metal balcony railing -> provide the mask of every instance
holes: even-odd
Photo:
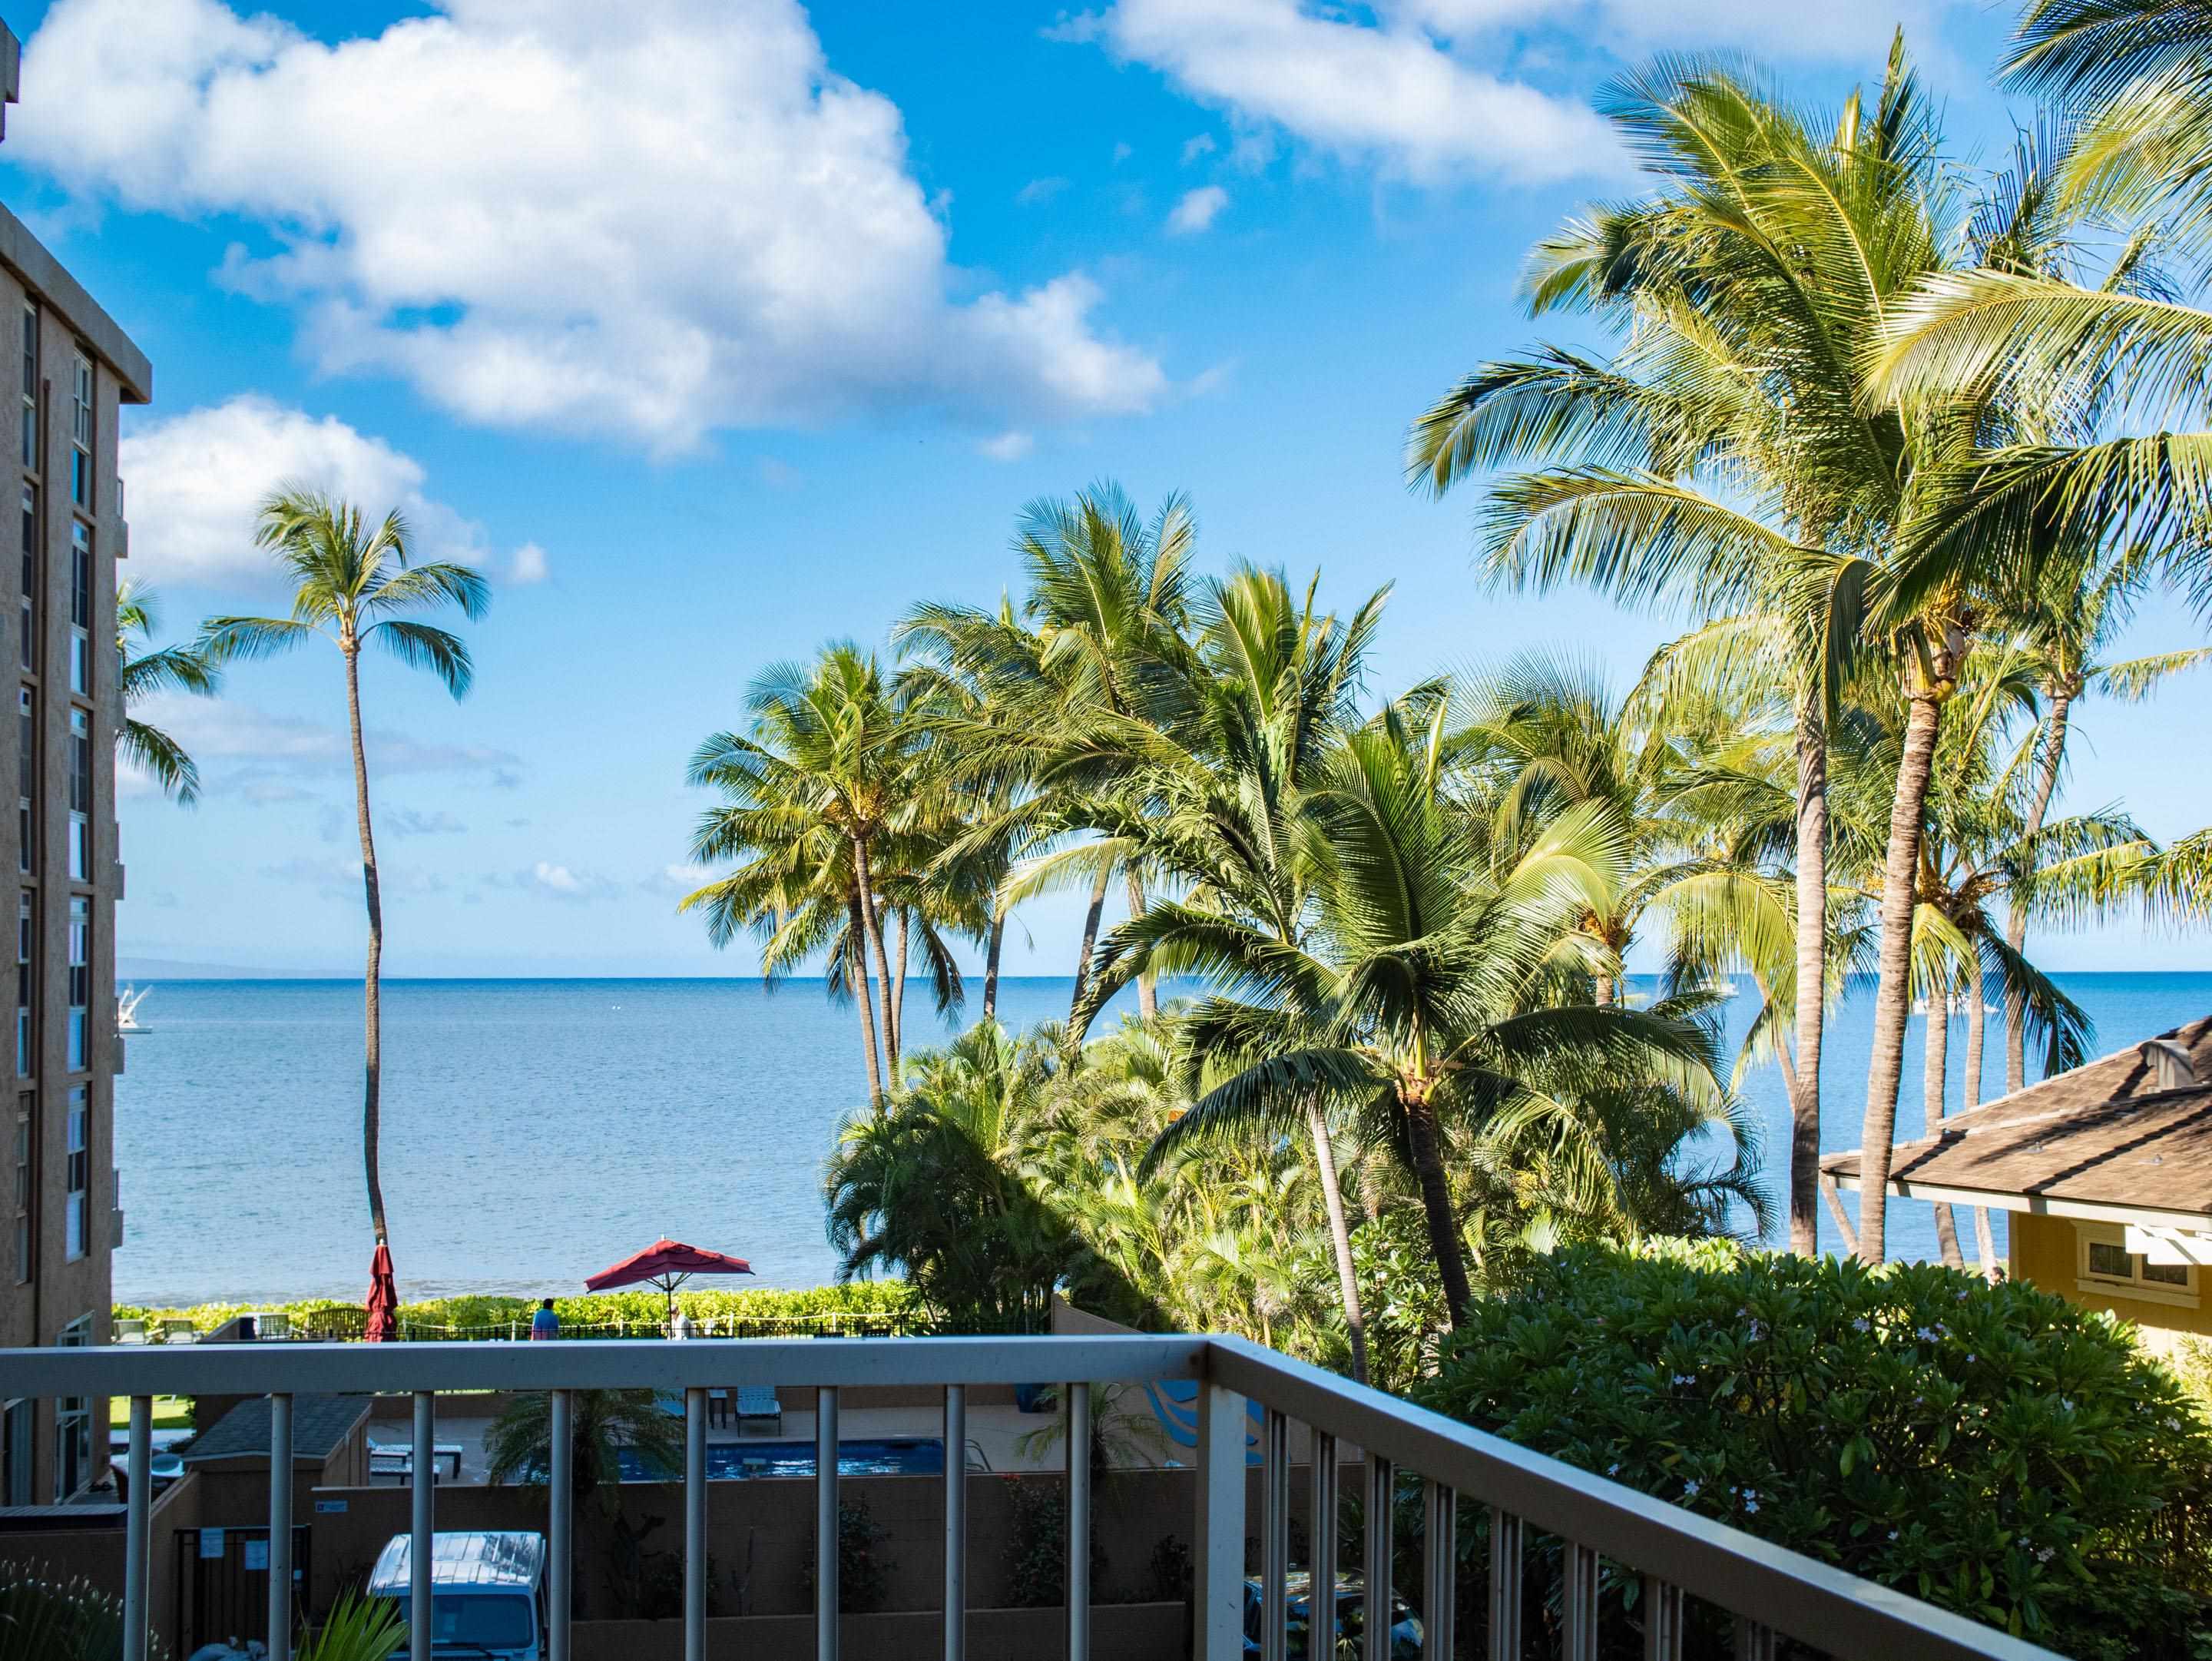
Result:
[[[256,1344],[0,1350],[0,1385],[9,1396],[130,1397],[125,1661],[147,1655],[151,1398],[157,1395],[268,1395],[273,1470],[290,1469],[292,1396],[310,1391],[413,1395],[411,1619],[420,1630],[431,1621],[434,1398],[440,1390],[550,1390],[552,1405],[548,1635],[550,1661],[569,1661],[573,1510],[569,1464],[573,1390],[644,1387],[681,1395],[685,1405],[684,1626],[685,1661],[707,1656],[707,1390],[805,1379],[817,1383],[816,1629],[818,1661],[838,1658],[838,1403],[842,1387],[893,1385],[942,1389],[945,1447],[944,1639],[945,1661],[964,1657],[966,1389],[979,1384],[1194,1382],[1194,1654],[1204,1661],[1243,1657],[1247,1401],[1262,1412],[1261,1640],[1264,1661],[1285,1661],[1291,1518],[1288,1424],[1302,1421],[1313,1433],[1309,1539],[1314,1564],[1337,1563],[1340,1446],[1364,1452],[1366,1596],[1372,1608],[1389,1609],[1391,1502],[1401,1472],[1425,1483],[1424,1655],[1435,1661],[1454,1655],[1457,1508],[1464,1500],[1490,1510],[1487,1643],[1492,1661],[1517,1661],[1522,1652],[1522,1548],[1529,1530],[1565,1542],[1561,1618],[1566,1661],[1596,1661],[1603,1559],[1642,1575],[1647,1661],[1679,1661],[1686,1594],[1734,1614],[1738,1661],[1771,1661],[1780,1634],[1838,1658],[2056,1661],[2048,1651],[1245,1341],[1224,1336],[1135,1336],[520,1343]],[[1072,1458],[1067,1469],[1066,1627],[1069,1657],[1090,1661],[1090,1462]],[[269,1530],[271,1661],[289,1661],[292,1483],[271,1481]],[[1089,1445],[1091,1393],[1074,1386],[1062,1391],[1071,1450]],[[1389,1661],[1390,1621],[1365,1621],[1364,1661]]]

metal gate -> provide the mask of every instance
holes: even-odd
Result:
[[[269,1529],[259,1527],[183,1529],[177,1530],[176,1616],[174,1632],[182,1654],[188,1656],[205,1645],[255,1639],[267,1643],[269,1597]],[[304,1611],[305,1591],[310,1582],[312,1529],[301,1524],[293,1528],[293,1615],[295,1631]]]

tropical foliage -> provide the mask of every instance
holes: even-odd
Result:
[[[2212,1548],[2193,1522],[2212,1484],[2212,1434],[2196,1401],[2112,1319],[2020,1282],[1993,1287],[1944,1269],[1752,1254],[1714,1242],[1626,1253],[1595,1247],[1564,1251],[1532,1266],[1512,1294],[1485,1301],[1420,1396],[1426,1404],[1599,1474],[2076,1657],[2185,1656],[2212,1579]],[[1622,1636],[1640,1624],[1634,1574],[1607,1568],[1606,1596]],[[1534,1573],[1556,1586],[1559,1548],[1547,1542]],[[1721,1653],[1727,1636],[1718,1625],[1703,1637]]]
[[[159,626],[159,605],[155,591],[129,581],[118,583],[116,596],[116,632],[120,666],[118,684],[126,714],[117,740],[119,756],[151,777],[172,800],[188,806],[198,800],[200,782],[197,765],[181,744],[167,732],[128,713],[133,706],[167,691],[212,697],[220,687],[220,674],[204,647],[198,643],[155,648],[149,644]]]

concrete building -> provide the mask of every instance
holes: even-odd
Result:
[[[109,1337],[112,1251],[122,1232],[120,1200],[112,1158],[112,1079],[122,1065],[114,1000],[114,907],[124,889],[115,821],[114,755],[121,713],[114,616],[117,565],[128,549],[116,457],[119,406],[149,400],[151,373],[146,356],[12,213],[0,206],[0,340],[15,359],[0,405],[0,450],[15,473],[20,559],[0,560],[0,614],[9,612],[3,661],[14,672],[15,719],[0,723],[0,776],[17,782],[17,812],[0,818],[0,871],[16,874],[15,1017],[0,1119],[0,1347],[100,1344]],[[106,1402],[83,1397],[40,1402],[0,1399],[0,1506],[64,1502],[107,1479]],[[0,23],[0,101],[16,99],[18,44]]]

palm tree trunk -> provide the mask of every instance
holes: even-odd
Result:
[[[1965,1076],[1962,1086],[1962,1110],[1970,1111],[1981,1103],[1985,1039],[1988,1015],[1981,969],[1978,962],[1967,977],[1967,1018],[1969,1025]],[[1995,1253],[1992,1230],[1987,1206],[1975,1206],[1972,1212],[1978,1250],[1978,1263],[1985,1278],[1994,1275]]]
[[[1826,942],[1826,829],[1825,728],[1817,692],[1809,691],[1801,698],[1796,717],[1796,1081],[1790,1093],[1790,1220],[1791,1251],[1808,1257],[1818,1256],[1818,1165],[1820,1146],[1820,1068],[1823,1034]]]
[[[895,911],[893,919],[896,938],[895,973],[890,983],[886,1020],[890,1050],[894,1066],[902,1048],[903,1019],[903,1001],[908,967],[908,914],[903,907]]]
[[[1112,860],[1102,860],[1094,882],[1079,950],[1074,989],[1071,1005],[1071,1021],[1081,1007],[1087,984],[1091,962],[1099,927],[1113,864]]]
[[[867,946],[872,950],[877,982],[885,1014],[885,1051],[890,1077],[896,1083],[899,1060],[896,1031],[890,1026],[890,964],[882,934],[879,913],[872,887],[872,873],[866,836],[854,839],[854,868],[860,915]]]
[[[1157,986],[1155,977],[1149,972],[1144,972],[1138,977],[1138,995],[1140,1017],[1148,1023],[1158,1015]],[[1129,916],[1133,921],[1145,909],[1145,895],[1141,880],[1133,867],[1125,865],[1124,873]]]
[[[1410,1152],[1431,1244],[1452,1326],[1455,1330],[1464,1323],[1473,1299],[1443,1159],[1440,1128],[1432,1108],[1425,1102],[1408,1102],[1407,1107]]]
[[[1611,1006],[1615,1001],[1617,994],[1616,982],[1610,974],[1600,973],[1594,977],[1593,990],[1594,1003],[1600,1007]]]
[[[1354,1380],[1363,1384],[1370,1381],[1363,1311],[1334,1148],[1322,1105],[1318,1094],[1309,1094],[1307,1100],[1308,1123],[1321,1178],[1351,1350]]]
[[[1926,1019],[1923,1076],[1923,1106],[1926,1133],[1936,1135],[1945,1116],[1948,1093],[1948,1048],[1949,1031],[1949,987],[1948,980],[1930,985]],[[1939,1202],[1934,1205],[1935,1221],[1942,1261],[1949,1268],[1963,1269],[1965,1265],[1959,1243],[1954,1216],[1949,1203]]]
[[[374,1239],[379,1245],[389,1244],[379,1165],[380,1132],[380,964],[383,934],[379,876],[374,837],[361,709],[357,646],[344,653],[348,705],[368,924],[368,942],[365,970],[365,1064],[363,1107],[363,1149],[367,1188]]]
[[[1932,691],[1915,691],[1910,700],[1888,835],[1880,911],[1879,974],[1875,999],[1875,1029],[1863,1128],[1859,1256],[1869,1264],[1880,1264],[1886,1256],[1886,1206],[1911,985],[1911,928],[1925,798],[1942,714],[1942,698]]]
[[[2041,830],[2059,777],[2068,734],[2071,693],[2062,687],[2053,691],[2049,721],[2041,752],[2037,788],[2025,823],[2023,840],[2033,838]],[[2026,1011],[2024,999],[2016,992],[2008,992],[2006,1000],[2006,1060],[2008,1094],[2025,1088],[2025,1043]],[[2006,940],[2016,952],[2023,948],[2028,918],[2025,904],[2016,897],[2009,908]]]
[[[863,942],[856,953],[847,959],[848,980],[861,1016],[871,1107],[878,1114],[884,1112],[884,1102],[881,1062],[878,1050],[876,1017],[866,962],[865,930],[862,904],[857,892],[848,900],[851,928]]]
[[[995,1020],[1006,921],[1003,907],[994,897],[993,915],[988,934],[981,1018],[987,1022]]]

